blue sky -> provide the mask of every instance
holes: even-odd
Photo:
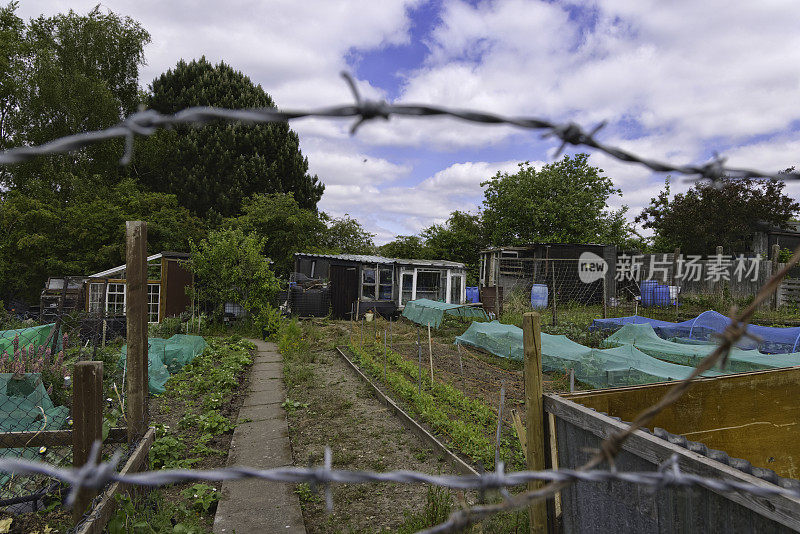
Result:
[[[337,73],[350,70],[364,95],[400,103],[428,103],[542,117],[558,121],[573,120],[587,127],[608,120],[600,138],[643,155],[683,163],[704,163],[717,151],[732,165],[777,170],[800,163],[800,106],[800,12],[794,2],[601,0],[577,3],[524,0],[464,1],[381,0],[331,2],[327,0],[230,0],[222,10],[211,0],[139,1],[105,0],[100,7],[139,20],[152,35],[141,77],[143,87],[182,58],[189,60],[204,55],[213,62],[224,60],[264,87],[282,108],[301,108],[350,102],[350,94]],[[482,197],[480,182],[500,171],[514,171],[519,161],[550,162],[558,141],[509,127],[477,126],[447,119],[395,119],[367,124],[352,138],[348,122],[308,119],[292,123],[312,169],[327,186],[320,207],[336,217],[347,213],[359,219],[381,244],[398,234],[411,234],[434,222],[442,222],[453,209],[477,210]],[[665,177],[594,153],[591,158],[624,192],[609,202],[613,208],[628,205],[633,218],[663,186]],[[19,12],[24,18],[74,9],[86,13],[97,0],[23,0]],[[676,191],[690,185],[676,176]],[[789,193],[799,196],[800,187],[791,184]]]

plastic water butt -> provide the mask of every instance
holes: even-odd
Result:
[[[547,285],[543,284],[533,284],[531,291],[531,306],[534,308],[546,308],[548,303],[548,289]]]
[[[466,298],[467,302],[474,303],[479,303],[479,286],[466,286]]]
[[[666,285],[656,284],[653,289],[653,298],[655,306],[670,306],[670,301],[669,286]]]
[[[658,285],[657,281],[653,280],[646,280],[641,282],[640,286],[641,296],[641,300],[642,306],[647,307],[653,306],[654,302],[654,288]]]

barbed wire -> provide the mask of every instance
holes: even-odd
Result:
[[[135,135],[150,136],[159,128],[191,124],[203,124],[217,120],[253,123],[273,123],[308,117],[339,118],[356,117],[350,131],[352,135],[366,122],[380,118],[386,120],[394,116],[419,117],[446,116],[478,124],[504,124],[532,130],[544,130],[543,138],[555,137],[562,141],[554,157],[558,157],[568,145],[594,148],[620,161],[639,164],[657,172],[674,172],[689,176],[697,176],[714,181],[725,179],[764,178],[781,180],[800,179],[800,172],[769,172],[752,169],[728,167],[724,165],[726,159],[717,154],[711,162],[700,165],[685,164],[680,165],[639,156],[629,151],[602,142],[595,137],[608,122],[603,122],[588,131],[575,122],[560,123],[541,118],[529,117],[510,117],[484,111],[451,108],[433,105],[390,104],[383,100],[369,100],[362,97],[351,74],[343,72],[343,76],[353,95],[355,103],[307,110],[282,110],[270,108],[232,109],[208,107],[191,107],[172,114],[163,114],[153,110],[145,110],[134,113],[115,126],[106,129],[65,136],[41,145],[18,147],[0,152],[0,165],[20,163],[40,156],[71,152],[107,140],[120,138],[125,139],[125,151],[119,163],[126,165],[132,160]]]
[[[539,471],[522,471],[505,473],[503,462],[498,462],[496,470],[475,475],[434,475],[417,471],[401,470],[382,472],[332,469],[332,453],[329,447],[325,449],[323,466],[314,467],[286,467],[263,469],[236,466],[206,470],[174,469],[128,474],[121,474],[116,471],[120,456],[118,452],[110,462],[95,463],[99,450],[99,443],[94,444],[90,461],[80,468],[60,468],[44,462],[7,458],[0,459],[0,472],[25,475],[44,475],[68,484],[72,487],[65,504],[71,506],[78,490],[83,488],[100,489],[114,482],[146,487],[153,487],[192,482],[219,482],[251,479],[294,484],[306,483],[315,488],[324,487],[329,511],[333,506],[330,490],[333,484],[391,483],[417,485],[430,485],[459,490],[477,490],[483,492],[518,486],[534,481],[563,482],[622,482],[650,487],[655,490],[671,487],[699,487],[722,493],[744,493],[764,498],[780,496],[800,499],[800,487],[783,487],[769,483],[753,483],[730,479],[710,478],[683,472],[680,468],[678,455],[673,455],[654,471],[625,472],[614,470],[591,470],[555,469]],[[448,524],[444,523],[427,532],[440,532]]]

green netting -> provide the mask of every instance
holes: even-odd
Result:
[[[542,367],[545,372],[564,371],[574,369],[576,379],[591,386],[600,388],[660,382],[685,378],[692,372],[692,368],[662,361],[645,354],[631,345],[602,349],[594,349],[579,344],[562,335],[550,335],[542,333]],[[474,322],[465,333],[455,339],[456,344],[465,344],[481,349],[498,356],[522,361],[523,357],[523,337],[522,328],[493,321],[489,323]],[[722,373],[710,371],[703,376],[715,376]]]
[[[694,366],[711,353],[715,349],[716,345],[712,343],[679,343],[661,338],[656,333],[651,325],[646,324],[627,324],[604,341],[604,346],[634,345],[638,350],[657,358],[678,364]],[[776,354],[765,354],[755,350],[747,350],[734,348],[731,349],[726,372],[744,372],[767,369],[796,366],[800,364],[800,353]]]
[[[451,304],[425,299],[418,299],[416,300],[407,302],[403,311],[402,316],[420,325],[429,325],[434,328],[438,328],[441,324],[443,316],[446,313],[453,316],[478,319],[489,320],[483,308],[456,304]]]
[[[66,427],[69,416],[69,409],[64,406],[55,406],[49,396],[43,384],[40,373],[27,373],[23,375],[16,375],[12,373],[0,373],[0,432],[10,432],[56,430]],[[0,457],[16,458],[37,459],[37,447],[25,447],[23,448],[0,449]],[[0,476],[0,488],[7,489],[8,482],[12,479],[12,475],[6,474]]]
[[[33,345],[35,350],[46,343],[50,333],[55,323],[45,325],[36,326],[20,329],[0,331],[0,354],[7,352],[10,354],[14,352],[13,344],[15,339],[18,339],[19,345],[19,349],[28,349],[29,345]],[[60,347],[60,339],[57,339],[57,346]]]
[[[27,373],[23,375],[16,375],[12,373],[0,373],[0,432],[54,430],[64,427],[69,416],[69,409],[64,406],[55,406],[51,400],[43,384],[39,373]]]
[[[177,334],[168,339],[158,338],[148,338],[148,354],[149,392],[156,394],[164,393],[166,383],[170,375],[179,371],[205,349],[207,342],[200,336]],[[126,367],[126,359],[127,345],[123,345],[120,365]]]

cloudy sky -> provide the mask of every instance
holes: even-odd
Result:
[[[683,163],[704,163],[716,152],[728,158],[728,165],[778,170],[800,163],[800,11],[792,0],[724,1],[603,0],[577,3],[512,0],[480,1],[356,0],[136,0],[103,0],[100,7],[137,19],[152,35],[141,76],[143,87],[182,58],[188,60],[205,55],[211,62],[225,61],[261,85],[283,109],[348,103],[352,99],[338,72],[350,70],[364,95],[397,103],[428,103],[577,122],[588,127],[607,119],[608,124],[599,137],[645,156]],[[312,170],[327,185],[320,207],[335,216],[347,213],[359,219],[381,244],[397,234],[411,234],[432,223],[444,221],[452,209],[477,210],[482,198],[480,182],[500,171],[513,171],[519,161],[546,162],[552,159],[558,141],[509,127],[469,125],[452,119],[406,119],[366,124],[351,138],[348,122],[311,119],[293,122]],[[611,206],[628,205],[634,217],[662,187],[665,177],[594,153],[589,161],[603,169],[624,192]],[[99,0],[22,0],[18,13],[25,18],[73,9],[84,14]],[[799,197],[800,186],[789,190]],[[689,187],[681,180],[676,189]]]

